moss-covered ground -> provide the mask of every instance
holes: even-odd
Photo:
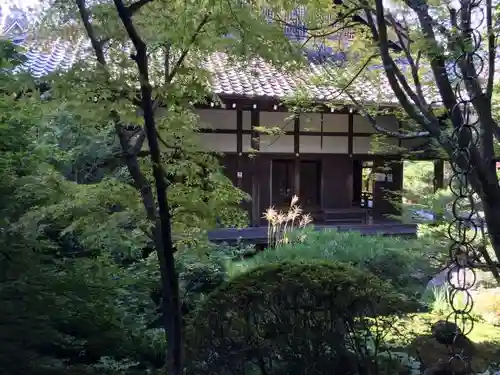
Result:
[[[431,325],[440,320],[446,320],[448,315],[434,312],[408,315],[397,320],[387,340],[393,344],[396,350],[406,352],[414,358],[419,358],[424,364],[428,366],[439,362],[446,361],[450,358],[449,349],[444,345],[438,343],[431,335]],[[464,352],[472,357],[472,366],[477,373],[482,372],[489,368],[500,369],[500,327],[486,322],[479,318],[474,318],[473,330],[466,336],[474,343],[472,348],[463,346]]]

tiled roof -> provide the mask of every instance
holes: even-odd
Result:
[[[317,84],[318,77],[325,76],[325,72],[330,71],[333,76],[342,74],[342,69],[329,62],[318,62],[318,58],[310,60],[308,69],[293,73],[277,69],[267,62],[257,58],[245,63],[235,63],[229,59],[227,54],[219,52],[207,55],[202,66],[211,73],[210,89],[215,94],[223,96],[239,96],[251,98],[266,98],[279,100],[294,96],[298,91],[302,93],[306,92],[311,99],[318,101],[333,101],[339,103],[350,103],[349,98],[338,84],[321,85]],[[84,40],[73,44],[59,39],[43,47],[31,43],[26,43],[22,35],[15,35],[15,42],[24,46],[27,50],[26,55],[29,61],[22,67],[36,77],[42,77],[50,73],[60,70],[67,70],[85,55],[90,55],[86,46],[88,42]],[[358,77],[349,87],[349,91],[359,102],[384,105],[399,105],[381,67],[372,67],[370,71],[371,79],[367,79],[366,75]],[[325,82],[331,82],[331,79],[324,79]]]
[[[331,101],[339,103],[347,103],[351,101],[341,85],[319,84],[323,81],[332,82],[331,77],[342,72],[342,68],[330,62],[317,63],[309,62],[309,69],[305,69],[299,72],[287,72],[278,69],[262,59],[256,59],[246,64],[234,64],[225,53],[214,53],[207,57],[205,64],[206,69],[212,73],[212,88],[215,94],[224,95],[282,99],[293,96],[296,92],[305,90],[310,97],[318,101]],[[372,104],[398,105],[398,101],[394,95],[383,70],[379,67],[372,67],[367,74],[359,76],[349,87],[348,92],[361,103]]]
[[[34,44],[30,47],[25,43],[20,44],[26,48],[27,63],[21,68],[30,72],[34,77],[39,78],[47,75],[53,72],[60,71],[66,71],[72,67],[78,59],[82,58],[82,54],[85,49],[83,47],[85,41],[80,41],[74,44],[61,40],[52,41],[49,46],[38,46]]]
[[[210,89],[215,94],[223,96],[239,96],[251,98],[266,98],[279,100],[293,97],[297,92],[306,93],[312,99],[319,101],[332,101],[340,103],[350,103],[349,97],[342,91],[342,87],[331,85],[322,85],[316,84],[325,76],[324,82],[331,82],[328,76],[338,74],[342,69],[325,63],[309,62],[309,68],[298,72],[289,72],[278,69],[262,59],[256,58],[248,63],[235,63],[229,59],[227,54],[219,52],[208,55],[204,58],[203,67],[211,73]],[[86,42],[81,42],[74,44],[59,40],[52,43],[47,47],[31,47],[26,52],[27,62],[22,68],[27,70],[34,76],[38,78],[59,70],[68,70],[82,55]],[[362,76],[358,77],[349,87],[349,92],[360,102],[373,104],[398,105],[397,101],[382,69],[371,69],[370,74],[377,76],[369,79]]]

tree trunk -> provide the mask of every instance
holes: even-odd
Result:
[[[496,200],[490,200],[486,197],[487,198],[483,198],[483,206],[488,233],[491,243],[497,259],[496,260],[498,263],[500,260],[500,201]]]
[[[114,0],[118,14],[136,50],[136,54],[131,56],[136,63],[140,79],[141,106],[143,111],[144,129],[149,148],[153,169],[158,207],[158,218],[155,223],[154,235],[156,244],[162,282],[163,299],[166,307],[165,312],[164,326],[167,339],[167,375],[181,375],[183,370],[182,359],[182,322],[179,283],[174,256],[175,249],[172,242],[171,229],[171,218],[167,195],[167,183],[162,163],[154,113],[153,98],[153,90],[149,78],[149,66],[147,46],[138,33],[133,23],[131,6],[126,7],[122,0]]]
[[[140,138],[134,143],[131,136],[126,131],[123,126],[119,124],[119,120],[115,120],[115,128],[121,147],[127,169],[132,179],[134,186],[140,194],[143,202],[148,220],[152,223],[155,223],[157,219],[157,212],[153,190],[151,185],[142,172],[139,164],[138,155],[144,142],[145,134],[143,129],[138,130],[137,136]]]

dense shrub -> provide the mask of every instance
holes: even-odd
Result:
[[[392,322],[392,314],[411,306],[391,292],[391,286],[373,275],[339,263],[314,262],[310,263],[285,262],[278,264],[261,266],[228,281],[210,295],[189,318],[186,336],[186,354],[187,374],[302,374],[370,374],[372,363],[366,356],[367,337],[372,337],[371,342],[379,342],[384,331],[384,326]],[[375,333],[370,328],[378,327]]]
[[[284,245],[275,249],[268,249],[249,259],[233,264],[230,271],[234,275],[262,265],[276,263],[289,260],[313,260],[336,261],[348,263],[360,269],[371,271],[376,275],[384,280],[389,281],[399,290],[406,294],[421,293],[425,290],[426,281],[421,279],[421,275],[427,275],[430,279],[439,265],[432,263],[433,257],[441,249],[430,247],[426,241],[378,236],[363,236],[356,232],[339,232],[330,230],[328,231],[311,231],[299,241]]]
[[[11,263],[1,262],[0,295],[0,368],[10,374],[40,375],[64,373],[75,367],[82,366],[88,369],[106,357],[154,367],[162,364],[165,345],[164,337],[154,337],[156,332],[146,329],[145,322],[154,314],[153,305],[138,280],[106,259],[93,259],[63,260],[56,262],[43,262],[48,259],[36,253],[29,254],[28,249],[14,249],[11,242]]]
[[[250,250],[246,247],[207,244],[201,244],[194,248],[186,249],[178,254],[176,259],[182,291],[186,294],[193,295],[206,294],[210,292],[220,285],[227,278],[227,269],[230,262],[242,259],[243,255]]]
[[[227,269],[229,264],[233,261],[242,259],[246,253],[255,251],[249,246],[234,246],[218,245],[207,243],[198,243],[197,246],[193,246],[184,249],[176,254],[176,267],[178,272],[181,301],[181,309],[183,316],[189,314],[210,293],[222,284],[228,277]],[[160,286],[161,283],[156,262],[156,255],[152,254],[141,266],[135,266],[131,272],[135,273],[140,272],[147,273],[150,283],[147,287],[151,292],[151,296],[157,308],[158,313],[162,311],[162,294]],[[157,319],[149,324],[150,327],[162,327],[161,314],[158,314]]]

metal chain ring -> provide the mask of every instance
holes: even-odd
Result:
[[[452,212],[454,219],[449,225],[448,232],[451,243],[449,250],[451,265],[447,278],[449,289],[448,300],[452,311],[447,318],[447,322],[456,324],[458,328],[450,345],[450,363],[454,372],[462,374],[474,374],[471,364],[470,353],[464,353],[458,342],[473,330],[474,320],[471,314],[474,304],[471,291],[476,281],[476,275],[473,263],[477,256],[474,244],[479,229],[474,216],[476,210],[473,190],[470,184],[470,173],[474,171],[470,159],[470,151],[478,142],[477,116],[475,116],[471,98],[466,93],[467,81],[476,79],[484,68],[484,61],[478,53],[482,39],[478,29],[485,17],[476,17],[476,13],[483,14],[481,6],[482,0],[460,0],[461,8],[457,11],[457,15],[467,14],[467,19],[458,19],[459,25],[458,30],[461,34],[460,41],[461,55],[455,60],[453,69],[458,79],[455,92],[458,102],[452,110],[452,115],[460,114],[462,120],[460,124],[453,124],[454,130],[451,136],[451,141],[455,148],[450,162],[452,170],[452,174],[449,184],[450,189],[455,197]],[[470,62],[475,68],[464,72],[461,66]]]

